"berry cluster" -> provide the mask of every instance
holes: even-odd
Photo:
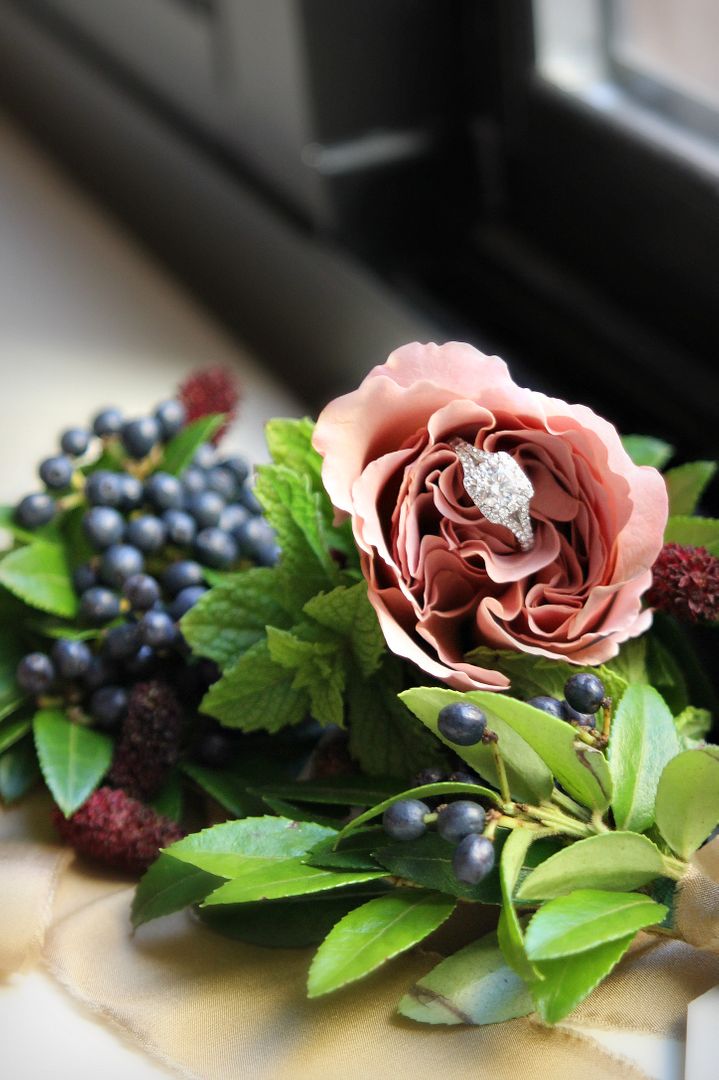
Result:
[[[570,677],[566,682],[564,688],[564,700],[545,695],[533,697],[527,703],[557,718],[584,728],[594,728],[596,724],[596,714],[601,707],[605,707],[609,705],[604,685],[599,677],[591,673],[580,672]]]

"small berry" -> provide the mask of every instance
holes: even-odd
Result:
[[[92,652],[85,642],[76,640],[60,639],[55,642],[52,648],[52,660],[61,677],[67,679],[74,679],[83,676],[90,666],[92,659]]]
[[[154,417],[144,417],[128,421],[122,425],[121,437],[124,448],[130,457],[136,460],[146,457],[160,439],[161,431],[160,425]]]
[[[177,636],[177,631],[173,620],[169,614],[163,611],[148,611],[139,622],[139,632],[143,643],[152,647],[161,649],[169,647],[175,643]]]
[[[183,505],[185,496],[181,482],[176,477],[164,472],[155,472],[147,481],[145,487],[145,494],[150,503],[160,512],[172,509],[180,509]]]
[[[80,594],[97,584],[97,576],[93,567],[89,564],[83,564],[75,569],[73,573],[73,583],[76,593]]]
[[[237,530],[244,528],[249,520],[252,520],[248,510],[240,504],[235,503],[227,506],[223,511],[219,523],[219,527],[232,535],[240,542],[237,534]]]
[[[254,486],[250,479],[247,479],[241,487],[239,493],[239,501],[254,515],[260,515],[264,512],[264,508],[257,498],[254,492]]]
[[[455,701],[443,708],[438,715],[437,724],[440,734],[449,741],[457,745],[466,746],[474,745],[480,742],[486,731],[486,718],[483,712],[471,702]]]
[[[111,407],[103,410],[95,416],[92,426],[94,434],[99,437],[104,438],[119,434],[121,430],[123,422],[123,418],[121,412],[116,408]]]
[[[120,507],[124,512],[128,512],[138,509],[142,504],[144,496],[144,489],[140,480],[136,477],[129,474],[122,474],[120,477],[122,492],[121,496]]]
[[[38,493],[25,496],[16,507],[15,514],[16,522],[25,528],[32,529],[45,525],[53,519],[56,511],[56,506],[53,499],[45,493]]]
[[[93,656],[89,665],[83,676],[83,682],[89,690],[94,690],[111,683],[116,680],[117,674],[115,666],[111,663],[107,657],[101,654]]]
[[[186,423],[187,413],[185,406],[180,400],[170,399],[160,404],[156,409],[154,415],[160,426],[162,439],[167,441],[179,432]]]
[[[108,630],[104,640],[104,649],[111,660],[122,661],[136,654],[142,643],[138,626],[134,623],[128,622],[119,626],[113,627]]]
[[[382,822],[385,833],[392,839],[398,841],[406,841],[416,839],[423,835],[426,830],[425,817],[429,812],[429,808],[424,802],[414,799],[406,799],[394,803],[384,812]]]
[[[167,531],[167,541],[172,544],[184,547],[191,545],[196,535],[197,526],[193,517],[183,510],[175,509],[169,509],[162,515]]]
[[[572,707],[568,702],[563,701],[563,719],[570,723],[576,724],[582,727],[595,728],[596,719],[593,714],[586,713],[582,713]]]
[[[526,703],[550,715],[563,720],[565,719],[564,707],[563,702],[553,697],[546,695],[539,695],[528,699]]]
[[[83,518],[83,529],[91,545],[98,550],[104,549],[121,541],[124,533],[125,525],[123,518],[118,511],[110,507],[102,506],[95,506],[88,510]]]
[[[196,521],[200,529],[217,526],[225,506],[225,502],[219,494],[214,491],[206,490],[187,497],[186,508]]]
[[[438,783],[445,779],[445,775],[442,769],[435,767],[429,767],[422,770],[415,775],[412,782],[412,786],[422,786],[430,784]]]
[[[279,556],[279,550],[276,543],[276,534],[267,521],[260,517],[250,517],[245,524],[237,527],[233,532],[243,555],[248,558],[263,566],[274,566]]]
[[[118,597],[108,589],[101,587],[92,587],[82,594],[80,604],[80,616],[87,622],[98,624],[109,622],[120,614],[120,605]]]
[[[474,834],[470,834],[460,841],[455,851],[452,862],[453,872],[458,881],[470,885],[476,885],[481,881],[492,871],[495,861],[495,854],[493,844],[485,837]]]
[[[112,730],[116,728],[127,712],[128,696],[126,689],[118,686],[106,685],[96,690],[92,695],[89,706],[90,714],[98,726],[105,730]]]
[[[143,677],[149,674],[154,668],[157,661],[157,657],[154,650],[148,645],[142,644],[134,656],[129,657],[124,663],[124,668],[128,674],[134,677]]]
[[[71,481],[73,473],[73,466],[71,460],[65,455],[58,455],[46,459],[39,465],[39,473],[40,477],[47,487],[53,490],[60,490],[68,487]]]
[[[472,834],[479,834],[483,832],[486,821],[486,813],[483,807],[477,803],[469,800],[459,800],[445,806],[438,812],[437,823],[437,831],[443,839],[455,843]]]
[[[204,570],[197,562],[190,560],[181,560],[168,566],[162,577],[163,588],[171,595],[175,595],[186,588],[204,584]]]
[[[129,544],[117,544],[107,548],[102,557],[100,567],[100,577],[102,582],[111,587],[120,588],[127,578],[142,573],[144,566],[143,556],[139,549]]]
[[[160,518],[153,515],[142,515],[130,521],[127,528],[127,538],[130,543],[145,553],[149,554],[159,551],[164,545],[166,541],[166,528],[164,523]]]
[[[481,782],[480,777],[474,772],[463,770],[457,770],[449,774],[447,778],[448,781],[455,783],[480,784]]]
[[[188,423],[206,415],[222,413],[227,415],[227,420],[218,430],[213,437],[215,444],[221,439],[231,419],[235,416],[239,397],[239,389],[236,379],[230,371],[220,365],[196,372],[189,376],[180,386],[178,396],[186,407]]]
[[[570,707],[580,713],[591,714],[597,712],[606,696],[605,688],[601,679],[593,673],[580,672],[570,677],[565,684],[564,689],[565,698]]]
[[[232,536],[219,528],[205,528],[197,535],[194,546],[195,555],[204,564],[217,569],[227,569],[238,558],[238,546]]]
[[[206,474],[204,470],[196,466],[189,466],[182,474],[181,479],[186,495],[196,494],[206,489]]]
[[[55,669],[50,659],[46,654],[39,652],[34,652],[23,657],[16,668],[16,679],[21,688],[30,694],[39,695],[47,692],[55,681]]]
[[[719,622],[719,556],[712,554],[704,547],[693,547],[670,543],[663,547],[652,569],[652,586],[644,597],[649,606],[665,612],[679,620],[691,622]]]
[[[135,684],[130,694],[127,713],[109,774],[110,781],[132,794],[144,798],[152,797],[162,785],[168,772],[179,758],[183,721],[182,708],[175,692],[164,682],[153,680]]]
[[[243,457],[237,456],[233,456],[220,461],[222,467],[232,472],[238,485],[242,485],[248,478],[250,474],[250,467],[247,461]]]
[[[189,586],[179,592],[175,598],[170,604],[168,609],[172,619],[178,622],[197,602],[208,590],[202,586]]]
[[[217,459],[217,454],[214,446],[210,443],[203,443],[198,448],[195,453],[193,460],[193,465],[205,472],[216,465]]]
[[[237,483],[233,473],[221,466],[216,466],[207,471],[206,475],[207,479],[206,484],[207,488],[216,492],[227,502],[231,502],[235,497],[237,489]]]
[[[61,437],[60,443],[63,453],[73,457],[80,457],[85,454],[88,448],[90,440],[90,434],[87,430],[79,428],[73,428],[65,430]]]
[[[123,495],[122,475],[104,469],[100,469],[86,477],[85,494],[89,503],[96,506],[117,507],[121,504]]]
[[[133,611],[147,611],[159,600],[161,595],[159,585],[155,578],[145,573],[139,573],[129,576],[123,583],[122,590]]]

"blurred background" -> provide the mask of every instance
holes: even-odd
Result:
[[[463,338],[507,358],[517,380],[596,407],[625,430],[663,435],[687,458],[719,454],[717,347],[719,339],[719,2],[711,0],[0,0],[0,108],[13,126],[61,163],[90,200],[103,204],[169,272],[310,409],[352,385],[395,346],[411,339]],[[7,204],[0,212],[0,248],[13,220]],[[11,136],[2,159],[12,169]]]

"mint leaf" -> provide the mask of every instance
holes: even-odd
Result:
[[[679,753],[680,748],[672,714],[661,696],[653,687],[636,684],[627,689],[612,720],[608,757],[613,788],[612,807],[616,829],[643,833],[654,822],[654,805],[659,779],[666,764]]]
[[[477,1025],[492,1024],[527,1015],[534,1010],[532,998],[523,979],[508,967],[498,946],[496,934],[492,933],[481,938],[440,962],[432,971],[417,982],[399,1003],[398,1011],[404,1016],[421,1023],[455,1025],[461,1023]]]
[[[627,680],[615,661],[598,667],[574,665],[560,660],[534,656],[520,652],[495,649],[481,645],[465,655],[466,660],[481,667],[502,672],[511,680],[512,697],[526,699],[540,695],[548,695],[561,699],[564,694],[564,685],[570,677],[580,672],[592,673],[601,678],[604,683],[607,694],[614,700],[618,700],[626,687]],[[647,681],[643,674],[640,681]]]
[[[362,582],[352,586],[339,586],[328,593],[323,593],[311,598],[304,606],[304,612],[321,625],[341,637],[347,639],[351,653],[362,675],[366,678],[376,672],[387,647],[375,612],[369,601],[366,582]]]
[[[556,959],[584,952],[606,942],[617,940],[646,927],[661,923],[668,908],[639,893],[623,893],[584,889],[577,890],[548,902],[532,917],[526,930],[525,945],[528,957],[535,962]]]
[[[675,726],[680,737],[686,740],[704,740],[710,731],[712,724],[712,715],[710,710],[688,706],[674,719]]]
[[[643,466],[648,465],[661,470],[674,454],[674,447],[660,439],[648,436],[636,435],[624,435],[621,440],[625,450],[636,465]]]
[[[176,860],[167,854],[161,854],[141,879],[136,889],[131,908],[131,922],[135,928],[153,919],[179,911],[202,900],[221,883],[222,879],[188,864]]]
[[[623,892],[639,888],[665,873],[665,865],[661,852],[647,837],[631,832],[609,832],[577,841],[549,858],[529,874],[517,891],[517,897],[522,900],[536,900],[549,899],[569,893],[577,889],[599,889]]]
[[[180,433],[170,440],[166,446],[158,468],[175,476],[180,475],[190,464],[198,448],[204,443],[209,441],[226,419],[223,414],[215,414],[202,417],[187,425]]]
[[[223,884],[206,898],[203,906],[245,903],[311,894],[334,889],[349,885],[373,881],[386,877],[386,871],[341,871],[316,868],[303,863],[300,857],[279,861],[257,862],[253,866],[242,871],[240,875]]]
[[[25,717],[21,717],[13,719],[7,719],[0,724],[0,753],[2,753],[17,743],[29,732],[32,725],[30,720]]]
[[[309,695],[305,692],[298,692],[293,686],[293,673],[275,662],[270,655],[267,641],[259,641],[245,652],[236,663],[227,669],[221,679],[211,686],[201,703],[200,711],[216,718],[227,727],[238,728],[248,732],[263,729],[274,733],[286,726],[300,722],[306,716],[309,704]]]
[[[292,687],[295,691],[306,690],[309,695],[311,715],[322,724],[343,726],[344,721],[344,702],[345,672],[339,656],[339,649],[336,643],[304,640],[296,634],[302,631],[302,627],[287,631],[272,627],[267,627],[267,643],[270,656],[275,663],[294,673]]]
[[[312,437],[314,430],[314,422],[308,417],[300,419],[287,419],[279,418],[271,419],[265,426],[265,438],[274,463],[285,466],[292,471],[299,474],[308,474],[316,490],[322,490],[321,479],[322,459],[312,446]]]
[[[447,765],[447,757],[440,743],[423,727],[417,723],[409,710],[396,695],[398,684],[396,665],[388,660],[375,678],[364,679],[351,672],[347,695],[347,708],[349,724],[349,752],[364,772],[372,776],[383,775],[411,776],[427,767]]]
[[[537,965],[543,980],[532,984],[531,991],[539,1014],[546,1023],[553,1024],[567,1016],[611,971],[629,947],[635,936],[632,932],[626,936],[581,953],[556,960],[545,961]]]
[[[0,797],[6,805],[14,803],[21,798],[34,786],[40,775],[34,746],[31,739],[23,739],[4,752],[0,758]]]
[[[212,658],[222,669],[233,663],[254,644],[264,638],[268,624],[281,628],[288,627],[292,621],[282,604],[282,581],[274,569],[258,567],[226,577],[205,594],[183,618],[181,624],[182,634],[195,654]]]
[[[208,828],[177,841],[166,850],[172,857],[224,878],[231,878],[251,869],[253,865],[263,865],[274,860],[283,861],[304,855],[321,840],[337,835],[334,830],[314,823],[297,823],[285,818],[265,816],[227,822]]]
[[[45,709],[35,714],[33,725],[35,742],[40,766],[45,780],[56,802],[67,818],[78,809],[98,785],[109,767],[113,751],[113,742],[109,737],[101,733],[70,722],[61,710]]]
[[[669,516],[682,515],[691,515],[695,513],[698,504],[705,489],[712,479],[717,469],[717,463],[713,461],[696,461],[678,466],[668,471],[664,475],[669,497]]]
[[[513,893],[521,871],[526,860],[528,851],[536,835],[531,829],[513,829],[502,850],[499,866],[499,875],[502,898],[502,907],[498,927],[498,941],[506,962],[521,978],[530,983],[540,977],[536,969],[529,959],[526,952],[522,927],[513,903]]]
[[[65,553],[60,545],[39,541],[30,545],[14,549],[0,561],[0,583],[12,593],[30,606],[58,616],[73,617],[77,609],[77,601]]]
[[[374,854],[378,862],[395,876],[414,882],[418,885],[450,895],[487,904],[502,904],[497,868],[477,885],[471,886],[462,884],[455,876],[452,867],[452,860],[456,845],[444,840],[435,832],[428,832],[417,840],[386,845],[387,837],[376,839]]]
[[[666,765],[658,784],[655,811],[656,823],[664,839],[678,855],[687,858],[702,844],[719,822],[719,748],[708,745],[702,748],[686,750],[675,757]]]
[[[346,915],[331,931],[319,948],[312,962],[308,979],[308,997],[314,998],[335,990],[368,974],[393,957],[403,952],[425,938],[446,920],[454,909],[455,901],[438,893],[421,890],[398,889],[384,896],[372,900]]]
[[[664,542],[666,544],[671,542],[690,547],[703,547],[712,554],[719,556],[719,519],[678,515],[669,518],[665,529]]]

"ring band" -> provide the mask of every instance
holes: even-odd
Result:
[[[450,443],[462,465],[463,473],[463,485],[470,498],[488,521],[508,528],[515,537],[522,551],[528,553],[534,546],[535,540],[529,513],[529,505],[534,493],[533,485],[516,461],[505,451],[492,452],[481,450],[461,439],[455,437]]]

